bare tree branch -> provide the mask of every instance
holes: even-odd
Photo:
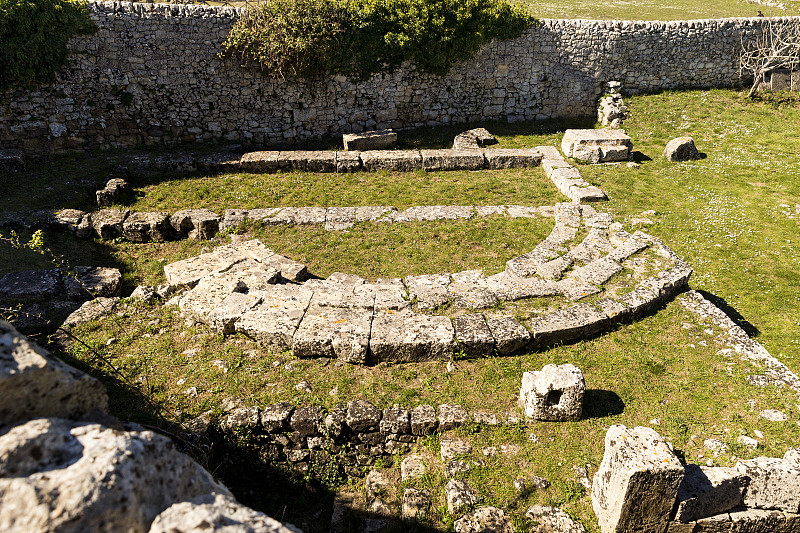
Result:
[[[752,97],[764,81],[766,74],[776,69],[782,69],[795,70],[800,64],[800,21],[779,21],[767,20],[762,31],[755,39],[746,41],[742,35],[741,44],[741,54],[739,68],[739,77],[752,77],[753,83],[747,97]]]

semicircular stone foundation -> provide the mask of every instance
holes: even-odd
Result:
[[[509,260],[504,271],[488,276],[477,270],[371,281],[349,274],[336,273],[325,279],[310,279],[305,265],[279,255],[257,240],[234,243],[164,267],[169,285],[184,290],[169,302],[178,306],[182,315],[226,334],[240,332],[274,352],[290,350],[298,357],[333,357],[349,363],[408,362],[505,354],[527,347],[539,349],[596,335],[616,324],[646,315],[674,296],[687,282],[693,270],[660,240],[642,232],[628,233],[608,215],[586,205],[563,202],[541,212],[552,212],[555,222],[551,234],[530,252]]]

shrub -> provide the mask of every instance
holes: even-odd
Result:
[[[509,39],[518,36],[536,21],[525,11],[500,0],[270,0],[263,5],[249,9],[235,24],[223,46],[226,54],[260,66],[269,74],[281,76],[288,74],[305,77],[339,73],[364,77],[375,72],[393,70],[406,60],[412,60],[421,71],[443,74],[456,62],[472,57],[481,46],[495,39]]]
[[[77,0],[0,0],[0,89],[6,89],[14,85],[31,86],[52,81],[57,71],[66,64],[68,55],[67,40],[74,35],[92,33],[95,27],[90,18],[84,2]]]

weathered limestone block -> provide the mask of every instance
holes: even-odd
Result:
[[[494,339],[496,348],[499,354],[504,355],[512,353],[526,346],[530,343],[532,336],[526,328],[513,317],[488,318],[487,323]]]
[[[713,516],[729,510],[741,504],[744,492],[749,481],[746,475],[732,468],[718,467],[704,467],[687,463],[685,467],[685,476],[677,492],[678,504],[675,520],[686,523]]]
[[[201,170],[216,172],[222,171],[233,172],[237,172],[240,168],[241,153],[226,151],[221,152],[198,155],[196,159],[197,168]]]
[[[234,408],[219,418],[218,425],[223,432],[233,432],[239,430],[253,431],[260,427],[260,420],[259,411],[257,406],[252,406],[248,407],[238,407]]]
[[[503,511],[495,507],[479,507],[469,514],[454,522],[454,529],[455,533],[515,533],[512,521],[506,517]]]
[[[794,463],[800,466],[800,447],[794,447],[796,448],[791,448],[786,451],[784,455],[783,459],[790,462],[790,463]]]
[[[494,170],[501,169],[534,167],[540,164],[542,160],[542,156],[540,152],[534,149],[504,149],[494,148],[492,149],[484,150],[483,154],[488,168]]]
[[[558,294],[555,284],[549,281],[538,278],[526,278],[514,275],[506,271],[488,277],[485,281],[486,288],[492,292],[500,301],[513,301],[525,298],[541,297],[552,296]]]
[[[72,300],[85,300],[97,297],[116,297],[120,295],[122,275],[118,269],[114,268],[101,267],[79,266],[74,269],[71,274],[66,275],[64,279],[64,289],[67,297]]]
[[[425,170],[430,171],[471,170],[476,170],[484,168],[485,163],[483,155],[480,151],[456,149],[430,149],[428,150],[421,150],[422,162],[422,166]]]
[[[129,184],[124,179],[118,178],[111,178],[105,185],[103,189],[96,191],[97,204],[102,207],[111,205],[124,199],[131,191]]]
[[[265,266],[274,268],[279,271],[282,278],[288,281],[295,282],[302,282],[308,278],[308,273],[305,265],[281,255],[268,248],[257,239],[230,245],[217,248],[214,253],[236,256],[238,253],[256,260]]]
[[[772,510],[750,509],[740,507],[731,511],[728,516],[730,529],[717,529],[726,533],[760,533],[765,532],[776,533],[793,533],[799,530],[800,522],[799,515]],[[711,527],[703,527],[700,532],[713,531]],[[697,525],[705,526],[704,521],[700,520]]]
[[[246,258],[244,254],[226,247],[220,247],[213,251],[163,266],[168,285],[176,288],[185,287],[193,287],[204,277],[216,273],[223,272]]]
[[[473,449],[471,444],[464,440],[456,438],[442,438],[440,445],[440,456],[443,462],[448,462],[458,458],[464,457],[472,453]]]
[[[390,129],[385,130],[380,130],[357,133],[343,134],[343,145],[345,151],[380,150],[390,148],[396,144],[397,140],[397,134]]]
[[[411,314],[397,314],[387,311],[376,312],[373,322],[370,343],[370,350],[376,362],[414,362],[436,360],[448,360],[452,358],[454,347],[454,331],[450,319],[446,317]]]
[[[764,457],[758,457],[750,460],[739,461],[735,467],[738,472],[749,477],[750,481],[744,496],[744,505],[750,508],[769,509],[776,509],[791,513],[800,513],[800,465],[783,459]]]
[[[556,226],[565,226],[573,228],[579,228],[581,225],[581,206],[573,203],[563,202],[555,205],[555,214],[554,214]],[[563,241],[568,236],[564,235],[562,238],[562,242],[567,242],[575,237],[573,233],[573,236]],[[552,231],[556,233],[556,228]]]
[[[695,160],[700,158],[700,153],[696,147],[693,138],[685,136],[673,139],[668,142],[663,153],[665,160],[678,162],[683,161]]]
[[[395,407],[396,408],[388,408],[384,409],[382,418],[380,422],[379,429],[382,434],[396,435],[401,434],[410,434],[410,413],[408,410]]]
[[[467,357],[482,357],[491,355],[494,349],[495,342],[491,332],[483,315],[479,313],[461,315],[454,318],[453,323],[456,339],[458,346],[464,353]]]
[[[356,220],[356,207],[330,207],[326,209],[325,228],[328,231],[338,231],[345,230],[353,226]]]
[[[11,172],[24,170],[26,166],[26,162],[24,154],[22,150],[14,149],[0,149],[0,172]]]
[[[539,420],[556,421],[579,420],[582,414],[585,384],[582,372],[572,364],[556,365],[548,364],[540,371],[524,373],[518,401],[520,407],[528,418]]]
[[[309,306],[313,291],[302,286],[282,285],[276,285],[268,291],[258,291],[253,293],[262,297],[262,303],[254,308],[244,313],[235,324],[235,330],[251,338],[266,348],[276,353],[291,349],[294,335]]]
[[[569,129],[564,132],[561,148],[566,157],[572,157],[579,160],[593,163],[619,161],[624,161],[628,160],[633,147],[631,138],[621,129]]]
[[[71,313],[65,320],[63,326],[74,326],[78,324],[88,322],[109,314],[116,306],[120,299],[119,297],[105,298],[107,297],[100,297],[84,302],[79,308]]]
[[[291,416],[289,422],[289,426],[292,431],[297,433],[301,436],[305,437],[314,435],[318,433],[323,420],[323,411],[321,407],[317,406],[307,406],[305,407],[298,407]]]
[[[91,220],[92,226],[96,235],[100,238],[106,240],[110,240],[118,237],[122,234],[123,228],[123,224],[129,214],[129,210],[107,209],[103,209],[96,212],[92,213]]]
[[[438,409],[438,427],[440,431],[445,431],[456,428],[469,422],[470,418],[469,414],[464,408],[459,405],[451,404],[441,404]]]
[[[373,314],[371,310],[362,310],[344,309],[329,307],[317,307],[312,304],[295,333],[292,348],[293,354],[298,357],[320,357],[337,358],[342,361],[357,364],[367,363],[370,332]]]
[[[219,230],[223,231],[235,229],[244,223],[248,216],[248,210],[242,209],[226,209],[224,214],[219,224]]]
[[[507,261],[505,271],[512,276],[523,278],[530,277],[536,275],[538,266],[560,256],[557,252],[548,250],[540,244],[532,251]]]
[[[405,298],[406,292],[405,287],[400,279],[390,283],[385,283],[378,279],[378,283],[368,283],[354,287],[354,295],[357,297],[368,296],[374,299],[374,309],[379,310],[388,310],[397,311],[409,309],[412,303]]]
[[[364,169],[368,171],[381,171],[379,170],[407,172],[422,168],[422,156],[418,150],[374,150],[361,153],[361,158]]]
[[[575,203],[586,202],[606,201],[608,198],[603,190],[595,186],[580,186],[572,185],[567,189],[566,196]]]
[[[68,232],[74,234],[77,232],[77,228],[86,215],[84,211],[73,209],[65,209],[54,213],[53,225],[60,229]],[[85,237],[89,235],[79,235],[79,237]]]
[[[573,169],[572,165],[568,162],[559,154],[557,158],[544,158],[541,162],[541,166],[547,178],[552,180],[553,173],[560,170]]]
[[[279,157],[279,161],[280,167],[285,169],[306,172],[311,172],[328,173],[337,171],[337,157],[335,151],[283,151]]]
[[[648,247],[648,243],[644,239],[634,238],[631,236],[619,244],[608,254],[608,258],[618,262],[622,262],[638,252]]]
[[[289,421],[294,410],[292,406],[289,402],[281,402],[275,404],[269,405],[260,411],[260,421],[262,429],[269,433],[279,433],[288,429],[289,425]]]
[[[0,398],[0,426],[8,425],[32,418],[41,417],[79,418],[94,410],[106,411],[108,407],[108,398],[104,387],[95,379],[64,363],[28,339],[7,322],[0,320],[0,388],[3,392]]]
[[[299,530],[288,524],[283,524],[262,513],[253,510],[239,503],[232,497],[220,494],[207,494],[187,501],[176,503],[169,507],[158,515],[150,526],[149,533],[198,533],[202,531],[224,531],[234,533],[234,530],[249,533],[301,533]]]
[[[281,152],[277,151],[258,151],[244,154],[240,160],[240,167],[242,171],[249,172],[268,173],[275,172],[281,168],[280,163],[280,158]]]
[[[345,421],[348,427],[355,432],[360,433],[373,432],[379,430],[382,414],[381,410],[369,402],[362,400],[356,400],[348,403]]]
[[[79,423],[55,418],[33,420],[12,428],[0,437],[0,456],[5,458],[0,479],[0,528],[6,531],[147,531],[156,516],[174,503],[209,494],[231,495],[225,487],[215,482],[210,474],[187,456],[177,451],[171,440],[149,431],[125,432],[109,429],[97,424]]]
[[[564,255],[550,261],[537,265],[536,272],[538,275],[546,280],[560,280],[564,272],[572,266],[574,259],[569,255]]]
[[[172,237],[174,231],[170,223],[170,217],[167,213],[157,212],[133,212],[125,220],[123,224],[123,237],[127,240],[133,242],[151,242],[149,241],[162,242],[168,240]]]
[[[414,478],[418,478],[425,474],[427,470],[423,456],[416,454],[412,454],[405,457],[402,461],[400,466],[401,472],[401,480],[406,481]]]
[[[360,171],[362,167],[362,164],[359,151],[352,152],[342,151],[338,151],[336,154],[336,171],[340,173],[353,172]]]
[[[376,221],[383,218],[388,214],[396,213],[397,209],[392,206],[359,206],[356,210],[356,222]]]
[[[592,284],[601,285],[605,283],[612,277],[622,270],[622,266],[614,260],[607,257],[604,257],[594,260],[581,267],[575,268],[568,276]]]
[[[177,303],[182,315],[197,322],[209,324],[211,312],[217,307],[230,295],[237,292],[244,292],[247,288],[238,278],[231,276],[226,273],[217,273],[205,277],[192,289],[178,298]]]
[[[189,209],[179,211],[172,215],[170,222],[175,231],[181,236],[186,236],[193,239],[209,239],[215,236],[219,230],[220,217],[215,213],[208,209]]]
[[[433,433],[438,426],[438,421],[435,408],[429,405],[420,405],[411,410],[411,431],[413,435],[425,435]]]
[[[542,317],[534,319],[528,324],[537,346],[542,347],[550,346],[558,343],[570,341],[592,335],[602,330],[608,322],[609,317],[590,304],[581,303],[552,312]]]
[[[306,282],[304,286],[314,290],[314,295],[311,302],[312,307],[320,307],[341,308],[362,310],[370,310],[374,308],[375,296],[375,291],[363,290],[356,293],[356,286],[336,282],[328,280],[318,280],[314,279]]]
[[[434,274],[430,275],[409,276],[404,279],[404,283],[408,288],[408,295],[411,300],[415,300],[419,309],[433,309],[448,302],[451,296],[447,288],[450,283],[450,274]]]
[[[50,299],[64,293],[62,273],[60,269],[51,269],[49,270],[30,270],[10,273],[0,277],[0,298],[6,302],[13,302]]]
[[[529,508],[525,515],[528,519],[540,523],[539,530],[544,532],[571,533],[585,533],[585,528],[580,523],[576,522],[565,512],[559,508],[546,506],[535,505]]]
[[[453,149],[473,149],[473,150],[496,144],[498,142],[494,136],[484,128],[476,128],[460,133],[454,138]]]
[[[406,521],[421,520],[425,518],[431,503],[430,491],[412,488],[405,488],[402,497],[402,503],[401,518]]]
[[[461,509],[477,503],[478,499],[477,495],[473,488],[465,481],[460,481],[452,478],[445,486],[445,495],[447,503],[448,512],[452,515]]]
[[[228,335],[235,332],[235,323],[244,313],[257,306],[261,301],[260,296],[253,294],[246,294],[238,292],[234,292],[226,297],[215,307],[210,312],[206,320],[206,322],[212,330]]]
[[[677,496],[677,492],[684,475],[684,468],[661,436],[652,429],[644,427],[627,428],[621,425],[610,426],[606,435],[604,456],[592,484],[592,505],[603,533],[627,531],[660,532],[665,531]]]

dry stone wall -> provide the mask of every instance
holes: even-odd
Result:
[[[18,89],[0,94],[0,146],[36,151],[186,142],[225,141],[266,144],[382,128],[402,128],[495,119],[514,121],[560,117],[591,117],[607,80],[620,80],[629,92],[677,88],[734,86],[740,83],[737,66],[739,44],[753,37],[769,22],[780,24],[792,19],[738,19],[662,22],[545,20],[517,39],[487,44],[474,59],[458,64],[444,77],[419,73],[411,66],[358,81],[339,76],[310,81],[274,79],[217,57],[224,39],[239,13],[235,8],[186,5],[115,2],[92,2],[89,7],[99,29],[96,34],[71,40],[72,59],[56,82],[33,91]]]

